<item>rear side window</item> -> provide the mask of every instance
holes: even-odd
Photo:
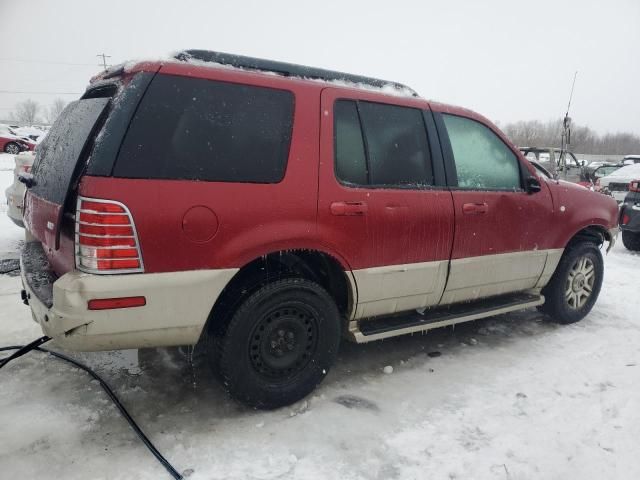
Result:
[[[117,177],[177,179],[235,182],[275,183],[283,179],[291,138],[294,99],[291,92],[267,88],[160,74],[153,80],[134,117],[119,154],[114,173]]]
[[[414,186],[433,185],[434,181],[431,159],[422,112],[418,109],[370,102],[338,100],[334,109],[336,176],[343,182],[360,185],[383,186]]]
[[[356,103],[352,101],[342,101],[336,101],[334,115],[335,152],[336,160],[336,174],[339,179],[345,182],[360,185],[366,185],[368,182],[368,172],[363,137],[358,114]]]
[[[474,120],[450,114],[442,114],[453,152],[458,180],[458,187],[463,189],[490,190],[516,190],[521,189],[521,182],[518,161],[515,155],[496,134],[484,125]]]

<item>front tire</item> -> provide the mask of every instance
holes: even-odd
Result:
[[[5,145],[4,149],[5,153],[15,155],[19,154],[21,150],[19,146],[19,145],[14,142],[10,142]]]
[[[570,245],[565,251],[550,281],[542,291],[546,300],[540,309],[554,321],[561,324],[568,324],[576,322],[585,317],[592,309],[599,295],[602,283],[604,270],[602,255],[597,245],[589,242]]]
[[[227,390],[232,397],[250,407],[272,409],[293,403],[309,394],[323,379],[336,359],[341,335],[340,316],[335,302],[323,287],[314,282],[300,278],[289,278],[267,284],[249,296],[235,312],[223,337],[219,341],[219,373]],[[216,358],[215,352],[209,351],[213,362]]]
[[[623,244],[628,250],[635,251],[640,251],[640,233],[623,230],[622,233],[622,240]]]

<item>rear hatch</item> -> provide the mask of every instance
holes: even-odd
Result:
[[[123,135],[128,127],[130,119],[153,74],[145,72],[127,73],[122,69],[113,75],[101,78],[92,84],[82,98],[69,104],[55,122],[45,139],[38,147],[32,170],[32,183],[25,197],[24,223],[27,230],[40,242],[53,272],[59,276],[73,269],[75,265],[74,239],[75,235],[75,207],[78,184],[83,173],[89,168],[93,168],[98,176],[110,176],[113,163]]]
[[[73,268],[73,248],[68,252],[68,244],[61,249],[60,235],[63,229],[65,206],[68,200],[70,188],[81,170],[80,158],[84,158],[91,141],[95,136],[110,102],[110,97],[79,99],[68,105],[53,125],[46,139],[39,145],[32,172],[34,185],[28,190],[25,200],[25,226],[29,232],[41,242],[54,270],[62,272]]]

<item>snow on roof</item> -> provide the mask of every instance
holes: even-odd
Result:
[[[370,80],[380,83],[374,84],[364,82],[367,77],[345,74],[345,79],[328,79],[307,77],[303,75],[295,75],[263,69],[250,68],[200,59],[182,55],[185,51],[173,52],[167,57],[137,59],[128,61],[111,67],[105,72],[94,78],[101,79],[116,75],[119,71],[128,72],[141,63],[154,62],[165,64],[177,64],[182,65],[187,64],[201,67],[232,70],[266,75],[270,75],[328,84],[338,87],[353,88],[402,97],[421,98],[415,91],[408,87],[399,83],[375,79]],[[363,82],[350,81],[348,77],[357,78],[362,78]],[[330,72],[337,74],[341,72]]]

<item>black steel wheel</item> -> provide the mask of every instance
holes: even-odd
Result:
[[[334,362],[337,354],[341,334],[339,313],[333,298],[317,283],[302,278],[288,278],[265,285],[245,299],[233,315],[224,335],[217,343],[220,349],[217,353],[210,351],[210,357],[219,361],[218,370],[226,388],[232,397],[249,406],[259,408],[275,408],[295,402],[310,393],[322,380]]]

